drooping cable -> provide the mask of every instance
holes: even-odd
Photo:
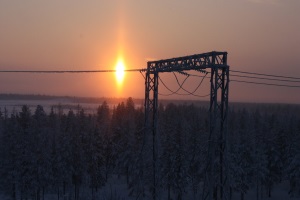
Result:
[[[176,92],[172,90],[164,83],[160,77],[159,75],[158,77],[160,81],[167,90],[171,92],[170,94],[166,94],[158,93],[159,95],[166,96],[170,96],[174,94],[181,95],[186,95],[184,94],[176,93]]]
[[[179,94],[178,92],[181,88],[182,90],[182,87],[186,81],[189,77],[188,74],[181,84],[179,84],[179,88],[175,91],[174,91],[171,93],[166,95],[169,96],[175,94],[183,95],[184,94]],[[165,94],[164,96],[166,96]],[[164,83],[163,84],[164,86]]]
[[[203,95],[197,95],[186,90],[187,94],[178,93],[178,92],[180,89],[185,89],[181,87],[183,86],[182,82],[181,85],[177,79],[178,82],[177,82],[179,86],[179,89],[178,87],[177,91],[174,91],[169,88],[159,76],[158,77],[160,81],[167,90],[171,92],[170,94],[165,94],[159,93],[159,95],[165,96],[169,96],[175,94],[179,95],[186,96],[190,95],[198,97],[206,97],[210,95],[211,94]],[[197,86],[197,88],[194,92],[199,88],[201,84],[200,83],[198,88]],[[201,81],[202,84],[204,78]]]
[[[181,89],[188,93],[192,95],[197,91],[200,86],[201,86],[204,79],[208,73],[206,71],[206,73],[203,77],[199,84],[198,85],[194,90],[195,91],[191,92],[187,90],[181,86],[180,87]],[[173,73],[173,74],[175,77],[178,84],[179,86],[179,82],[178,78],[174,72]]]

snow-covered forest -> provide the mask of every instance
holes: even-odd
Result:
[[[43,106],[37,106],[35,110],[30,110],[28,106],[24,105],[21,111],[9,114],[5,109],[0,112],[0,194],[13,200],[44,199],[50,195],[52,199],[112,199],[146,199],[151,198],[152,182],[151,136],[144,135],[144,108],[136,108],[131,97],[127,101],[112,108],[105,102],[99,106],[95,114],[88,114],[79,105],[77,109],[66,111],[58,110],[45,113]],[[290,197],[299,197],[300,193],[300,107],[295,105],[252,104],[241,106],[231,105],[229,113],[228,128],[228,165],[230,169],[228,178],[231,189],[231,195],[243,199],[250,190],[255,191],[255,199],[261,199],[271,197],[274,193],[274,187],[284,181],[288,186],[286,192]],[[209,129],[209,113],[208,108],[191,105],[168,104],[159,106],[159,114],[157,144],[157,186],[159,195],[166,199],[200,199],[202,191],[205,172],[205,159],[207,155],[207,144]],[[113,182],[119,182],[125,186],[121,191],[115,190],[104,197],[100,191],[107,186],[114,187]]]

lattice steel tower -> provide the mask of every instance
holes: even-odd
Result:
[[[156,163],[157,161],[155,143],[156,145],[157,123],[158,117],[157,113],[158,109],[158,77],[159,73],[168,72],[180,72],[190,70],[197,70],[195,71],[210,69],[211,78],[210,79],[210,106],[209,110],[210,114],[210,129],[207,154],[206,169],[202,198],[211,200],[214,199],[229,199],[229,192],[227,171],[228,169],[226,160],[227,158],[227,124],[228,102],[229,80],[229,67],[227,64],[227,52],[216,52],[215,51],[206,53],[156,61],[151,61],[147,63],[147,67],[145,81],[145,126],[146,134],[152,134],[153,150],[153,167],[153,199],[157,199],[157,182]]]

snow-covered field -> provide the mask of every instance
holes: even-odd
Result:
[[[109,179],[108,183],[103,187],[94,193],[94,198],[97,200],[124,200],[147,199],[152,199],[149,193],[143,198],[138,198],[135,196],[128,196],[129,192],[125,183],[126,181],[124,177],[119,177],[116,175]],[[300,196],[290,197],[288,193],[288,185],[286,181],[275,186],[270,199],[265,193],[259,196],[260,200],[299,200]],[[92,190],[89,188],[81,188],[80,193],[80,199],[85,200],[93,199],[92,196]],[[200,190],[195,196],[192,192],[188,192],[183,196],[183,200],[195,200],[202,199],[201,194]],[[250,189],[248,193],[244,196],[244,200],[256,200],[256,193],[254,189]],[[52,193],[45,193],[45,200],[58,200],[57,194]],[[64,196],[60,196],[60,199],[67,200],[75,199],[71,190]],[[167,199],[167,194],[164,192],[159,192],[159,199]],[[233,200],[241,200],[240,194],[234,193],[232,199]],[[10,200],[11,198],[0,193],[0,200]],[[172,194],[172,199],[176,200],[176,195]]]

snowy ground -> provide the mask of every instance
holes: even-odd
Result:
[[[126,182],[125,178],[118,178],[117,176],[113,176],[104,187],[99,190],[96,194],[95,199],[98,200],[131,200],[138,199],[135,197],[128,197],[128,191],[127,187],[125,183]],[[300,200],[300,195],[296,197],[291,198],[288,194],[289,188],[287,182],[282,183],[275,186],[272,192],[272,197],[268,198],[265,193],[262,200]],[[81,188],[80,193],[80,200],[88,200],[92,199],[91,189],[87,188]],[[256,200],[256,193],[254,189],[251,189],[245,196],[244,200]],[[186,193],[183,199],[186,200],[201,199],[201,194],[200,192],[195,196],[191,193]],[[48,194],[45,196],[45,200],[57,200],[57,194]],[[61,195],[60,199],[70,200],[74,198],[73,197],[71,191],[64,199]],[[241,200],[240,196],[238,193],[234,193],[232,200]],[[160,192],[160,199],[167,199],[167,194],[164,192]],[[0,194],[0,200],[9,200],[8,197]],[[143,199],[151,199],[150,193],[149,196]],[[172,199],[176,200],[176,198],[173,194]]]
[[[287,182],[284,182],[277,185],[275,185],[274,189],[273,189],[271,198],[268,198],[266,194],[264,194],[263,200],[299,200],[300,198],[300,196],[294,197],[293,198],[289,196],[288,191],[289,191],[289,187]],[[255,200],[256,198],[256,191],[253,189],[251,189],[245,196],[245,200]],[[233,200],[238,200],[240,199],[240,195],[236,193],[234,196]]]

